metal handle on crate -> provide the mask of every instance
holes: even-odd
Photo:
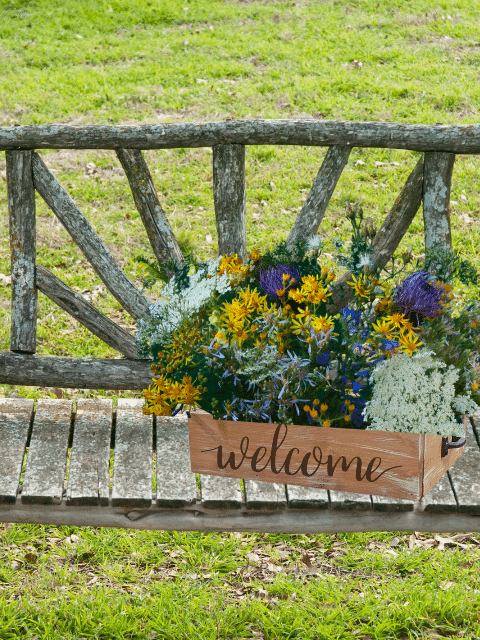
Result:
[[[449,442],[447,436],[443,436],[441,444],[441,456],[442,458],[448,455],[448,449],[454,449],[459,448],[465,446],[466,442],[466,437],[461,438],[455,437],[452,438],[452,442]]]

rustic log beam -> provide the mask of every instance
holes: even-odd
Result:
[[[39,356],[28,354],[20,354],[0,351],[0,384],[68,388],[120,390],[140,390],[146,388],[152,381],[153,375],[150,369],[150,362],[143,360],[82,358],[47,356]]]
[[[137,359],[138,353],[135,338],[98,310],[82,296],[71,289],[46,268],[41,266],[36,266],[36,285],[38,289],[83,325],[92,333],[98,337],[104,342],[118,351],[128,358]]]
[[[213,189],[218,241],[218,255],[230,255],[237,254],[244,260],[247,254],[246,245],[246,196],[245,173],[245,146],[237,144],[221,144],[213,146]]]
[[[402,190],[374,239],[372,244],[376,252],[374,259],[376,265],[381,269],[386,265],[392,256],[409,227],[419,208],[422,200],[424,160],[421,156],[408,178]],[[328,309],[329,314],[335,314],[353,298],[352,289],[345,283],[352,278],[351,272],[347,272],[334,283],[335,290],[331,298],[332,302]]]
[[[20,352],[35,353],[36,347],[37,293],[35,286],[36,240],[35,193],[32,176],[32,151],[6,151],[6,162],[11,258],[11,350]]]
[[[182,253],[163,209],[160,204],[148,167],[140,150],[136,149],[117,149],[116,152],[128,179],[137,209],[141,217],[154,253],[159,263],[172,258],[179,264],[183,259]]]
[[[425,156],[423,198],[423,208],[425,243],[425,249],[430,249],[435,245],[445,248],[452,249],[452,242],[449,206],[451,183],[455,154],[451,153],[427,152]]]
[[[0,128],[0,149],[79,148],[106,149],[127,148],[152,149],[194,147],[211,147],[218,144],[327,146],[342,145],[357,147],[395,148],[421,151],[446,151],[456,153],[480,153],[480,124],[454,125],[430,125],[372,122],[308,120],[259,120],[235,120],[198,123],[177,123],[153,125],[83,125],[79,126],[60,124],[13,126]]]
[[[298,240],[309,237],[316,234],[323,218],[329,202],[339,178],[347,162],[351,151],[351,147],[341,146],[331,146],[328,151],[317,175],[311,190],[300,212],[297,217],[287,240],[287,246],[290,247]]]
[[[111,293],[127,311],[133,317],[137,320],[146,316],[151,302],[135,286],[118,265],[90,223],[78,208],[68,194],[55,177],[48,169],[39,155],[33,152],[32,157],[34,184],[35,188],[62,223]]]

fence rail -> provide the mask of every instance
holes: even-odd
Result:
[[[45,268],[36,264],[35,231],[35,190],[39,193],[64,226],[111,293],[136,321],[147,314],[150,301],[131,281],[118,265],[101,239],[35,149],[114,149],[127,176],[134,200],[146,230],[154,254],[161,261],[171,257],[179,263],[182,254],[155,190],[154,184],[141,150],[186,147],[213,147],[213,196],[220,253],[246,255],[246,214],[245,145],[300,145],[329,147],[310,191],[287,239],[288,244],[317,233],[336,185],[348,160],[352,147],[398,148],[423,152],[375,238],[375,261],[380,268],[386,264],[398,246],[422,203],[427,248],[437,243],[447,247],[451,245],[449,199],[455,153],[480,153],[480,125],[418,125],[363,122],[345,122],[302,120],[238,120],[221,122],[126,126],[81,126],[59,125],[0,127],[0,150],[6,150],[12,287],[10,352],[0,352],[0,383],[84,388],[141,389],[148,383],[148,362],[136,360],[134,339]],[[124,360],[113,360],[35,356],[37,289],[44,293],[101,339],[128,358]],[[351,292],[345,284],[351,274],[346,274],[336,282],[340,296],[334,297],[330,312],[337,310],[348,301]]]

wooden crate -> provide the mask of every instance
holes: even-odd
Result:
[[[332,429],[306,426],[240,422],[217,420],[205,413],[192,413],[189,423],[190,454],[192,472],[203,474],[257,480],[397,498],[416,500],[427,494],[464,451],[465,447],[451,449],[442,457],[442,435],[400,433],[336,428]],[[463,419],[465,430],[467,417]]]

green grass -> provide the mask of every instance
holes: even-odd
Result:
[[[388,2],[381,0],[337,1],[132,0],[128,2],[111,0],[0,0],[0,126],[45,123],[158,123],[247,117],[393,121],[412,123],[469,123],[478,121],[480,42],[478,31],[480,8],[467,0]],[[139,532],[16,525],[0,527],[0,639],[9,638],[327,638],[400,639],[480,636],[479,547],[438,549],[422,535],[410,550],[402,534],[397,546],[390,546],[395,534],[292,536]],[[140,254],[153,256],[125,177],[113,151],[63,151],[40,152],[131,278],[140,285],[141,275],[133,259]],[[248,248],[264,248],[286,237],[324,157],[325,149],[262,146],[246,148]],[[145,155],[161,201],[182,247],[205,259],[216,254],[216,237],[210,149],[146,151]],[[390,208],[419,155],[395,150],[354,149],[332,198],[322,228],[327,264],[332,260],[334,235],[345,238],[349,228],[343,216],[346,202],[360,202],[378,226]],[[132,333],[136,326],[110,295],[40,197],[37,201],[38,260]],[[452,231],[455,247],[478,265],[479,223],[478,158],[457,155],[452,184]],[[119,357],[41,295],[39,299],[38,354]],[[10,274],[4,156],[0,156],[0,274]],[[18,394],[30,397],[120,395],[104,392],[2,386],[0,395]],[[0,275],[0,350],[9,347],[9,285]],[[401,246],[424,253],[421,210]]]

